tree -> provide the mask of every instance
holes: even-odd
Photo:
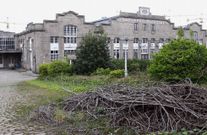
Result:
[[[190,38],[193,39],[193,34],[194,34],[192,30],[190,28],[189,34],[190,32]]]
[[[184,31],[182,27],[179,27],[178,31],[177,32],[178,38],[181,39],[179,38],[184,38]]]
[[[82,40],[80,44],[81,44],[79,48],[78,46],[77,53],[77,58],[74,65],[75,70],[77,74],[89,74],[93,72],[98,68],[105,68],[109,66],[110,60],[109,50],[107,44],[107,39],[106,35],[101,32],[96,33],[92,33],[90,32],[84,36]]]
[[[151,77],[155,79],[167,81],[177,81],[175,82],[182,80],[186,78],[190,78],[192,81],[196,82],[200,82],[205,80],[207,75],[207,50],[205,46],[204,45],[200,45],[196,42],[192,40],[185,39],[181,38],[183,39],[172,40],[169,44],[166,44],[160,52],[156,54],[155,55],[148,69],[148,71]]]

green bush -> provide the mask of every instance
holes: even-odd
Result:
[[[128,68],[129,72],[140,72],[138,71],[142,72],[146,72],[147,70],[148,65],[149,67],[150,61],[148,60],[141,60],[135,59],[133,60],[129,60],[128,63]]]
[[[48,76],[48,70],[49,64],[45,63],[47,64],[41,64],[39,67],[39,76],[40,78],[44,78]]]
[[[103,69],[105,68],[97,68],[95,74],[96,75],[109,75],[111,70],[109,68]]]
[[[160,80],[171,82],[175,82],[188,78],[195,82],[200,82],[205,80],[207,75],[207,69],[206,71],[207,65],[207,50],[205,46],[204,45],[200,45],[196,42],[194,41],[181,38],[181,39],[174,40],[167,44],[161,49],[159,53],[155,54],[153,59],[149,67],[148,71],[151,77],[155,79]]]
[[[118,70],[114,70],[110,72],[110,77],[115,78],[120,78],[124,77],[124,70],[116,69]]]
[[[110,68],[114,70],[120,69],[124,69],[124,64],[125,64],[123,59],[112,59],[111,62]]]
[[[135,59],[131,60],[128,60],[127,63],[128,71],[132,73],[137,72],[145,72],[150,63],[149,60],[142,60]],[[123,59],[120,59],[118,60],[115,59],[111,61],[111,65],[110,68],[114,70],[119,69],[124,69],[125,63]]]
[[[48,74],[49,76],[53,76],[61,74],[72,74],[72,69],[68,62],[64,61],[53,61],[53,62],[49,64],[48,69]]]

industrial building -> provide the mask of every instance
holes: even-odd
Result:
[[[22,51],[21,60],[21,64],[25,69],[30,70],[37,72],[40,64],[50,62],[54,60],[63,59],[66,57],[70,60],[76,59],[76,50],[80,43],[81,39],[84,35],[90,31],[95,31],[97,28],[102,27],[107,35],[108,37],[108,44],[110,52],[111,57],[115,59],[124,59],[124,52],[126,49],[127,53],[128,59],[151,59],[153,53],[158,52],[162,47],[166,43],[176,38],[178,28],[175,27],[173,23],[164,16],[154,15],[151,13],[149,8],[144,7],[140,7],[137,13],[120,12],[120,14],[116,16],[108,18],[104,18],[93,22],[85,22],[85,17],[76,13],[72,11],[67,12],[59,14],[56,14],[56,18],[53,20],[44,20],[43,23],[31,23],[27,25],[26,30],[22,32],[15,35],[15,47]],[[206,44],[206,30],[203,29],[202,26],[197,23],[192,23],[184,27],[185,38],[192,38],[201,44]],[[193,37],[191,36],[191,32],[193,32]]]
[[[20,49],[21,48],[16,48],[15,43],[15,33],[10,32],[0,31],[0,68],[11,68],[20,67],[21,61],[21,53],[22,53]]]

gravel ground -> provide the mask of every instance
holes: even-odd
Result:
[[[35,75],[30,72],[20,72],[9,70],[0,70],[0,135],[16,135],[16,134],[20,135],[27,134],[44,135],[44,127],[36,125],[29,125],[24,122],[18,123],[20,122],[15,122],[15,114],[12,110],[12,109],[15,105],[15,103],[20,102],[24,100],[20,94],[18,94],[16,85],[21,82],[27,80],[35,79],[36,78]]]

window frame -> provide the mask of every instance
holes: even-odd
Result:
[[[147,31],[147,23],[143,23],[143,31]]]
[[[156,32],[156,25],[155,24],[151,24],[151,30],[152,32]]]
[[[76,25],[72,25],[68,24],[70,25],[65,25],[64,28],[64,43],[67,44],[67,43],[72,44],[76,44],[77,42],[77,37],[78,29]]]
[[[138,31],[138,23],[134,23],[134,31]]]

